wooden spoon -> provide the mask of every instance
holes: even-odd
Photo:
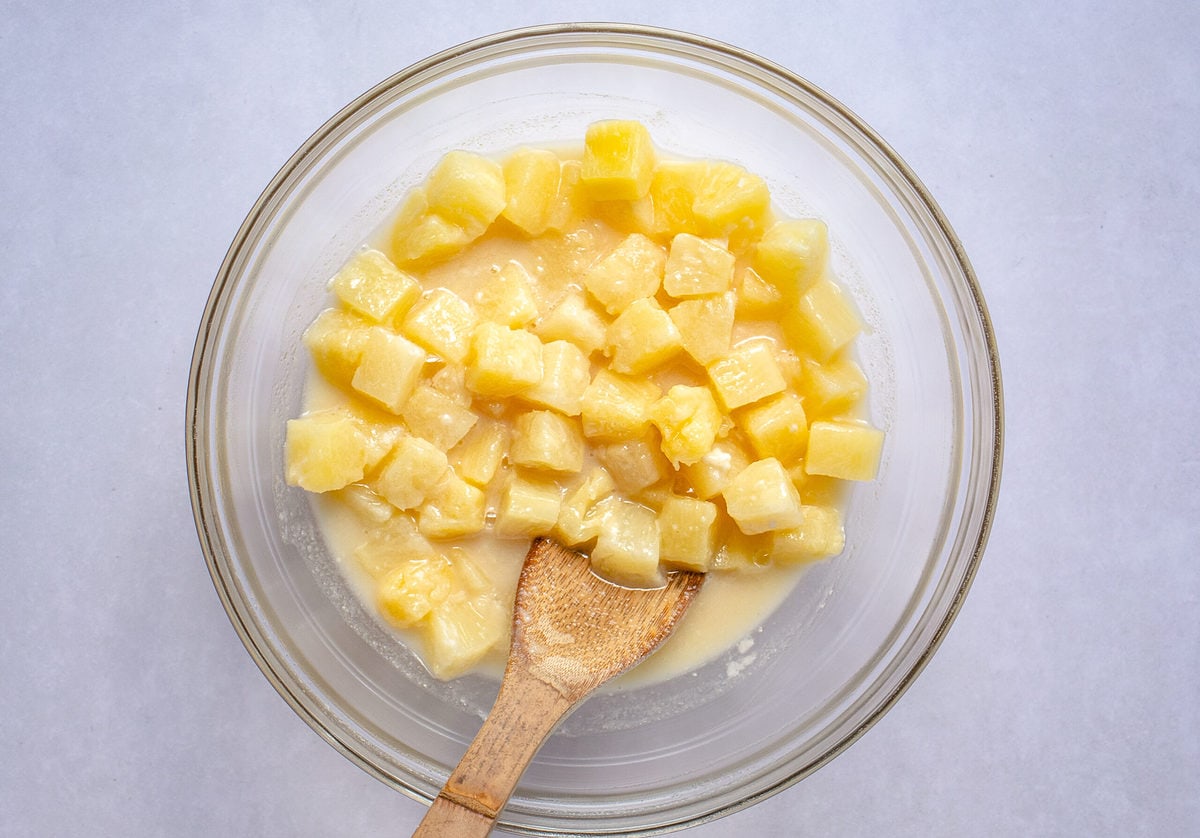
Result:
[[[588,558],[547,538],[534,540],[520,574],[515,601],[510,654],[497,699],[487,719],[414,834],[414,838],[479,838],[487,836],[529,762],[559,721],[597,687],[645,658],[669,635],[701,587],[705,575],[693,572],[670,573],[664,588],[631,590],[608,582],[590,571]]]

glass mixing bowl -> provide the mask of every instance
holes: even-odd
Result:
[[[665,154],[732,160],[765,177],[783,214],[821,216],[831,229],[833,266],[869,324],[858,351],[871,383],[869,414],[888,433],[879,478],[855,488],[847,502],[845,554],[808,570],[783,605],[743,642],[695,672],[659,684],[595,697],[571,716],[538,755],[500,819],[503,827],[522,834],[643,834],[680,828],[733,811],[793,784],[845,749],[891,706],[928,660],[954,617],[978,565],[997,498],[1002,426],[999,374],[993,336],[979,288],[958,240],[923,185],[881,138],[833,98],[788,71],[738,49],[692,35],[630,26],[565,24],[497,34],[434,56],[384,81],[336,114],[281,169],[249,213],[220,269],[199,330],[189,384],[187,452],[195,520],[216,588],[247,649],[282,696],[320,735],[379,779],[420,800],[432,800],[489,709],[497,684],[479,676],[441,684],[363,610],[326,550],[304,493],[283,484],[284,420],[300,413],[308,361],[299,336],[326,301],[325,281],[451,147],[498,154],[522,144],[579,143],[589,122],[609,118],[641,119]]]

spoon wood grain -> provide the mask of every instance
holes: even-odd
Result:
[[[591,572],[588,558],[549,539],[539,538],[533,542],[522,569],[516,593],[509,659],[493,709],[414,834],[414,838],[476,838],[487,836],[529,762],[560,720],[596,688],[646,657],[669,635],[701,587],[705,575],[692,572],[671,573],[664,588],[631,590],[608,582]]]

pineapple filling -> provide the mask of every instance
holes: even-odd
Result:
[[[862,323],[829,269],[827,229],[821,220],[775,218],[765,181],[731,162],[659,160],[644,125],[612,120],[589,127],[581,155],[522,148],[500,162],[462,151],[450,152],[405,200],[387,230],[347,262],[328,284],[333,304],[316,318],[303,336],[314,365],[305,414],[286,423],[286,481],[320,496],[318,511],[327,540],[366,602],[408,641],[436,677],[450,678],[503,661],[517,576],[530,538],[547,535],[588,554],[595,572],[627,586],[657,586],[673,568],[711,573],[700,600],[664,649],[645,665],[668,675],[688,669],[739,641],[781,601],[804,564],[839,554],[845,545],[840,502],[844,482],[874,479],[883,434],[861,419],[867,381],[850,353]]]

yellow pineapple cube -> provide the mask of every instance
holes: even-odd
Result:
[[[816,219],[797,219],[777,222],[766,231],[756,246],[753,258],[753,267],[763,279],[776,286],[787,300],[795,300],[816,282],[824,273],[828,260],[828,235],[825,223]]]
[[[396,509],[384,499],[372,488],[361,483],[351,483],[335,493],[337,497],[345,507],[353,512],[359,519],[368,524],[375,525],[386,523],[396,514]]]
[[[589,212],[591,204],[581,180],[582,168],[582,160],[564,160],[560,163],[558,189],[548,216],[548,229],[559,232],[564,232],[578,225]]]
[[[548,471],[577,473],[583,469],[584,449],[584,439],[578,421],[552,411],[534,410],[517,416],[513,426],[513,437],[508,459],[515,465]]]
[[[508,477],[502,488],[495,524],[495,533],[502,538],[529,538],[550,534],[558,520],[562,501],[561,491],[556,483],[537,481],[514,474]]]
[[[472,334],[466,369],[466,384],[471,391],[486,398],[502,398],[515,395],[540,383],[543,376],[542,345],[536,336],[526,330],[514,330],[502,325],[485,321],[477,325]]]
[[[772,558],[776,563],[789,564],[798,563],[836,556],[844,550],[845,538],[841,515],[834,507],[804,505],[801,525],[795,528],[774,532],[772,544]]]
[[[588,127],[585,137],[585,146],[581,179],[593,200],[635,200],[647,194],[654,169],[655,153],[649,132],[640,122],[629,120],[612,120],[594,123]]]
[[[534,404],[551,408],[567,416],[578,416],[581,412],[583,395],[591,381],[589,360],[583,351],[574,344],[564,340],[555,340],[544,344],[542,349],[543,377],[539,383],[521,393],[521,398]]]
[[[395,568],[407,560],[433,557],[438,553],[429,541],[419,532],[416,522],[410,514],[396,511],[385,502],[386,506],[394,512],[387,523],[373,529],[367,539],[354,550],[352,557],[358,567],[377,583]]]
[[[455,580],[450,562],[440,553],[403,560],[381,579],[376,590],[376,600],[380,613],[391,623],[402,628],[412,626],[428,616],[435,606],[446,599],[455,590]]]
[[[710,363],[707,370],[718,396],[727,411],[755,402],[784,390],[786,383],[775,359],[769,342],[761,340],[746,340],[734,346],[728,354]]]
[[[592,468],[579,484],[568,491],[562,502],[554,531],[555,536],[567,546],[577,547],[595,539],[599,531],[599,517],[595,512],[597,503],[612,494],[617,487],[611,475],[605,468],[598,466]]]
[[[509,435],[508,426],[504,423],[490,419],[481,419],[467,434],[460,444],[451,452],[450,459],[456,472],[465,480],[478,486],[486,486],[493,478],[509,447]]]
[[[796,305],[786,312],[782,322],[785,332],[794,345],[805,350],[818,361],[825,361],[851,342],[862,329],[862,324],[853,306],[835,283],[826,278],[815,283],[801,296]]]
[[[430,211],[459,226],[473,239],[483,233],[507,206],[506,186],[503,169],[496,162],[466,151],[456,150],[445,154],[428,177],[425,189]]]
[[[661,398],[653,404],[650,410],[651,421],[660,431],[662,438],[661,450],[674,466],[696,463],[712,450],[716,437],[722,428],[723,418],[714,398],[708,388],[683,385],[675,385]]]
[[[687,233],[681,233],[673,237],[665,266],[662,287],[667,294],[675,298],[701,297],[724,293],[730,289],[733,277],[735,258],[726,248]]]
[[[737,424],[741,427],[755,452],[761,458],[774,457],[786,465],[793,463],[803,456],[808,438],[808,423],[801,398],[795,392],[785,391],[738,412],[736,419]]]
[[[392,232],[392,255],[398,262],[411,265],[427,264],[442,260],[458,252],[473,239],[459,226],[430,210],[426,191],[422,188],[416,188],[410,192],[398,213]]]
[[[401,416],[412,433],[430,442],[441,451],[448,451],[456,445],[478,421],[477,415],[454,399],[427,384],[419,384],[408,399],[401,411]]]
[[[527,270],[518,262],[511,260],[487,280],[476,294],[474,300],[476,313],[480,319],[495,322],[513,328],[525,327],[538,316],[538,305],[533,289],[533,281]]]
[[[444,680],[456,678],[469,670],[494,649],[505,646],[512,614],[492,594],[469,595],[466,591],[458,590],[434,607],[427,618],[424,634],[427,666],[435,677]]]
[[[884,436],[882,431],[866,424],[838,421],[815,421],[810,428],[808,447],[805,463],[805,471],[810,475],[823,475],[847,480],[866,481],[873,480],[878,471]]]
[[[780,313],[783,299],[782,292],[774,285],[766,281],[752,267],[744,267],[737,275],[735,286],[737,297],[736,310],[738,315],[750,319],[776,319]]]
[[[659,387],[651,381],[628,377],[602,368],[594,377],[583,395],[581,409],[584,435],[590,439],[607,439],[612,440],[629,439],[644,435],[650,424],[650,407],[662,395]]]
[[[732,291],[712,297],[681,301],[671,308],[668,313],[679,332],[682,345],[685,351],[701,365],[706,365],[729,353],[735,316],[735,297]]]
[[[861,368],[853,361],[847,358],[838,358],[825,364],[808,359],[803,362],[802,386],[805,403],[814,415],[823,416],[850,409],[862,401],[867,391],[867,380]]]
[[[633,494],[650,486],[664,481],[673,476],[673,469],[662,453],[657,439],[653,435],[601,445],[595,448],[595,456],[613,477],[618,488],[628,494]]]
[[[340,489],[363,478],[370,456],[367,437],[354,419],[341,411],[321,411],[290,420],[286,424],[285,458],[287,483],[312,492],[321,493]]]
[[[348,386],[361,359],[362,353],[371,332],[371,324],[357,315],[340,309],[327,309],[319,314],[303,335],[303,342],[310,352],[317,369],[331,381],[344,386]]]
[[[670,317],[653,299],[644,298],[633,302],[609,325],[606,341],[606,349],[611,358],[610,368],[618,373],[633,374],[643,373],[661,365],[678,353],[682,347],[679,331]]]
[[[596,542],[590,556],[592,569],[599,575],[615,583],[634,588],[661,586],[663,579],[659,569],[660,539],[658,519],[652,510],[614,495],[601,502],[603,510]]]
[[[605,309],[611,316],[621,312],[636,300],[654,296],[660,288],[666,261],[666,255],[662,248],[642,234],[634,233],[622,240],[615,248],[589,267],[584,274],[583,281],[585,288]]]
[[[561,167],[559,158],[553,152],[543,149],[521,148],[506,159],[502,166],[506,188],[507,203],[502,213],[503,217],[531,236],[540,236],[550,225],[559,189]]]
[[[770,206],[770,195],[766,183],[759,177],[734,164],[719,161],[705,164],[694,188],[693,213],[704,234],[711,236],[728,236],[733,229],[741,225],[760,227],[766,217]]]
[[[357,254],[342,267],[329,283],[330,291],[347,307],[377,323],[387,323],[393,316],[406,310],[421,295],[418,281],[410,275],[401,271],[382,253],[376,250],[368,250]]]
[[[698,498],[707,500],[722,493],[736,475],[751,463],[751,455],[747,448],[731,436],[714,442],[711,449],[694,463],[681,466],[681,473]]]
[[[438,484],[448,468],[448,461],[445,453],[426,440],[406,435],[398,441],[376,479],[376,491],[397,509],[415,509],[424,501],[431,490]]]
[[[672,495],[663,502],[658,518],[660,533],[660,561],[668,565],[701,572],[709,569],[715,550],[715,525],[718,509],[716,505],[707,501]]]
[[[392,333],[381,327],[373,327],[364,347],[359,364],[351,380],[352,388],[379,403],[393,413],[399,413],[416,384],[426,360],[426,352],[418,346],[401,336]]]
[[[483,530],[485,523],[485,494],[481,489],[463,480],[451,470],[447,468],[438,483],[431,488],[419,510],[418,524],[421,533],[431,539],[451,539],[473,535]]]
[[[753,462],[733,478],[723,492],[728,513],[742,531],[748,535],[797,527],[803,522],[800,497],[786,470],[777,459],[767,458]]]
[[[698,233],[698,224],[693,211],[697,188],[704,173],[704,164],[700,162],[684,161],[661,161],[656,166],[647,196],[651,202],[652,219],[645,224],[646,231],[649,235],[668,237],[681,233]]]
[[[719,519],[716,540],[718,546],[711,562],[710,571],[725,572],[750,573],[762,570],[770,565],[771,561],[772,532],[749,535],[742,532],[727,516],[723,521]]]
[[[471,334],[477,322],[477,318],[469,304],[452,292],[442,288],[434,288],[414,304],[403,319],[400,330],[409,339],[445,360],[458,364],[466,358]]]
[[[457,404],[464,407],[469,407],[474,396],[466,389],[465,380],[465,371],[463,367],[451,363],[443,366],[429,378],[428,385]]]
[[[607,334],[607,323],[587,302],[583,294],[574,291],[569,293],[552,309],[535,323],[532,329],[546,343],[562,340],[568,341],[580,348],[585,355],[589,356],[604,346]]]

